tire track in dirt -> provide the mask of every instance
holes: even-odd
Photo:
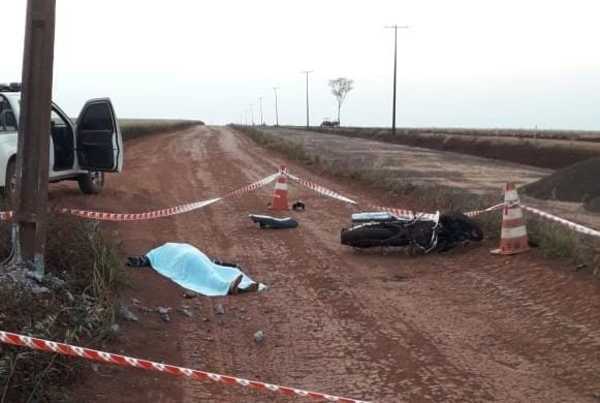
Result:
[[[268,329],[269,338],[277,338],[277,332],[272,329],[282,327],[281,335],[285,341],[285,334],[297,332],[307,336],[295,340],[294,344],[301,346],[301,358],[299,352],[290,345],[277,346],[273,352],[266,352],[268,357],[261,357],[261,352],[256,352],[256,357],[248,357],[248,352],[240,352],[241,360],[236,358],[236,354],[232,353],[227,361],[235,363],[231,369],[235,370],[237,366],[248,367],[245,363],[254,361],[276,363],[279,370],[274,371],[269,368],[261,368],[256,375],[269,376],[269,382],[282,377],[281,367],[287,367],[293,375],[291,380],[299,379],[294,385],[300,381],[313,387],[325,387],[329,384],[318,379],[313,382],[309,379],[315,368],[329,367],[328,363],[332,359],[321,352],[323,341],[329,341],[329,347],[333,350],[340,347],[334,346],[337,332],[328,331],[319,317],[325,307],[316,305],[317,297],[309,290],[305,290],[295,279],[281,274],[277,275],[281,262],[294,262],[294,258],[290,255],[286,240],[279,237],[264,242],[257,237],[262,247],[249,242],[239,243],[228,253],[242,259],[252,257],[258,250],[272,252],[264,258],[268,261],[274,262],[273,267],[267,267],[271,272],[271,290],[265,295],[265,299],[277,299],[286,300],[286,304],[299,307],[303,311],[296,313],[290,313],[282,318],[275,317],[267,323],[263,323],[263,328]],[[241,166],[237,160],[228,160],[229,169],[217,178],[212,178],[213,183],[220,182],[231,183],[230,176],[242,181],[241,185],[273,172],[259,168],[260,175],[250,175],[246,166]],[[237,200],[232,204],[226,203],[219,206],[219,210],[227,210],[226,215],[230,217],[221,230],[227,232],[235,238],[236,232],[248,232],[239,229],[250,226],[247,218],[239,213],[240,207],[233,205]],[[316,367],[300,369],[294,368],[298,362],[304,362],[306,357]],[[248,199],[254,206],[264,204],[264,199],[260,201],[256,195],[247,195],[244,200]],[[228,147],[234,145],[230,137],[218,137]],[[200,388],[193,387],[190,394],[192,399],[197,397]],[[258,312],[260,316],[268,315],[273,312],[268,308],[265,312]],[[261,238],[265,233],[252,228],[254,232]],[[290,323],[290,316],[298,318]],[[261,274],[259,271],[254,277],[260,278]],[[307,307],[311,307],[312,312],[307,312]],[[253,340],[250,333],[247,340]],[[244,372],[240,367],[237,373]],[[222,332],[218,337],[225,337]],[[309,316],[314,320],[306,320]],[[337,355],[343,354],[337,351]]]
[[[541,381],[542,385],[542,389],[551,391],[546,393],[546,395],[555,399],[561,396],[566,396],[567,401],[569,398],[569,394],[573,392],[568,390],[569,389],[564,388],[559,392],[556,391],[557,388],[552,386],[555,383],[553,379],[549,381]],[[503,384],[503,382],[490,382],[488,389],[488,391],[493,391],[495,396],[499,393],[505,393],[509,396],[514,395],[512,391],[511,387],[506,388]],[[320,213],[320,218],[317,222],[313,222],[313,228],[318,228],[324,226],[325,223],[332,222],[322,216],[327,213],[327,210],[321,208]],[[473,393],[472,397],[482,398],[486,399],[489,398],[489,394],[486,398],[486,392],[482,390],[486,387],[480,386],[474,386],[472,392]],[[587,379],[589,382],[589,392],[593,391],[598,386],[594,379]],[[461,390],[460,394],[463,394],[464,399],[464,384],[457,383],[450,380],[449,384],[454,384],[457,388]],[[555,271],[550,271],[546,268],[544,268],[550,278],[554,278],[558,273]],[[489,256],[483,256],[479,255],[478,257],[480,261],[486,261],[486,265],[491,260]],[[464,372],[468,373],[471,372],[470,378],[476,378],[475,375],[477,371],[472,371],[472,368],[467,368]],[[478,361],[482,359],[481,354],[477,357],[473,359],[477,360],[469,364],[476,366]],[[395,323],[399,318],[393,317],[386,323]],[[597,285],[593,285],[587,291],[592,293],[595,288],[597,291]],[[440,263],[441,267],[448,266],[444,261],[444,259],[440,259]],[[556,300],[556,293],[551,289],[548,294],[553,296]],[[320,239],[324,239],[324,237],[331,236],[331,233],[327,234],[323,234],[325,235],[318,238]],[[593,351],[595,346],[593,344],[588,352]],[[550,331],[556,330],[551,326],[547,329]],[[456,267],[447,267],[447,269],[452,270],[452,269],[456,270]],[[485,299],[486,295],[481,295],[477,297]],[[468,318],[461,318],[461,320],[468,322]],[[579,320],[586,320],[585,316],[579,318]],[[434,400],[438,400],[440,396],[434,396]],[[547,398],[540,398],[539,401],[546,400],[547,402]],[[557,362],[565,362],[559,359],[558,358]],[[557,338],[557,341],[560,342],[561,338]],[[436,338],[432,338],[437,344]],[[594,362],[592,360],[592,368]],[[481,384],[485,385],[485,381]],[[569,284],[570,287],[574,284]],[[558,389],[562,388],[559,385]],[[323,276],[321,273],[321,280]],[[539,367],[538,367],[538,369],[544,369]],[[339,216],[337,221],[339,222]],[[374,304],[370,304],[371,307]],[[473,382],[477,384],[477,381]],[[589,316],[587,319],[590,320]],[[531,282],[529,284],[531,287]],[[448,397],[446,395],[446,400]]]
[[[269,285],[268,292],[231,297],[182,300],[182,291],[148,270],[135,275],[136,297],[177,307],[181,302],[193,307],[194,319],[174,317],[172,324],[153,323],[152,337],[161,337],[163,352],[143,347],[143,334],[136,335],[136,325],[128,326],[127,352],[192,367],[276,383],[378,401],[592,401],[591,394],[599,390],[600,285],[580,274],[564,272],[561,261],[546,261],[535,252],[513,258],[491,257],[484,247],[460,249],[444,255],[410,256],[403,253],[358,253],[339,245],[339,229],[348,223],[352,208],[295,186],[290,188],[291,199],[300,197],[307,205],[306,213],[289,212],[300,220],[300,228],[289,231],[268,231],[256,229],[246,215],[251,212],[264,213],[273,186],[227,200],[198,211],[176,217],[114,227],[119,232],[128,253],[144,253],[152,247],[168,241],[190,242],[210,255],[240,263],[252,277]],[[95,198],[77,197],[67,185],[58,190],[70,205],[129,211],[159,207],[215,197],[275,172],[283,158],[260,148],[230,129],[204,127],[128,143],[126,174],[110,179],[107,192]],[[112,381],[94,379],[97,387],[127,384],[135,397],[108,393],[93,401],[170,402],[189,401],[236,402],[290,401],[283,398],[235,387],[150,377],[142,383],[138,375],[118,368]],[[369,191],[348,183],[341,185],[331,178],[318,178],[323,185],[371,202]],[[303,177],[312,176],[305,168],[289,162],[291,172]],[[258,345],[252,336],[258,329],[265,330],[266,340]],[[226,315],[215,315],[215,304],[223,304]]]

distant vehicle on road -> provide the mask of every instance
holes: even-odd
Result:
[[[320,126],[323,127],[339,127],[340,123],[339,121],[333,121],[326,119],[324,120],[323,120]]]
[[[103,99],[92,99],[85,104],[76,122],[72,121],[56,104],[52,103],[50,128],[49,181],[54,182],[66,180],[77,180],[81,191],[87,194],[95,194],[101,191],[105,183],[104,172],[121,172],[123,165],[123,147],[121,133],[112,103],[107,97]],[[14,192],[16,184],[16,160],[21,91],[19,84],[14,83],[9,85],[0,84],[0,186],[4,186],[5,193],[9,195]]]

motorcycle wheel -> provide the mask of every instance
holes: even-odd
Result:
[[[341,243],[345,245],[352,246],[358,248],[365,248],[381,246],[403,246],[401,245],[397,245],[395,241],[393,245],[387,245],[385,241],[397,235],[397,232],[392,229],[377,227],[373,228],[366,227],[348,230],[341,232]]]

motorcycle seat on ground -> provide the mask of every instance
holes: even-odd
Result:
[[[261,229],[269,228],[272,229],[280,229],[295,228],[298,226],[298,222],[290,217],[282,218],[278,218],[264,215],[250,214],[249,216],[253,222],[258,224]]]

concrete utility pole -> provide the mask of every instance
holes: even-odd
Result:
[[[258,98],[259,102],[260,116],[260,120],[259,125],[261,125],[262,126],[264,122],[263,116],[262,101],[263,97],[260,97]]]
[[[254,118],[253,104],[248,105],[250,106],[251,116],[251,123],[253,127],[255,125]]]
[[[309,74],[313,72],[314,71],[304,71],[301,73],[306,74],[306,126],[307,130],[310,126],[309,113]]]
[[[276,118],[275,122],[275,126],[277,127],[279,126],[278,111],[278,95],[277,93],[278,87],[273,87],[274,92],[275,96],[275,118]]]
[[[396,94],[397,72],[397,33],[398,29],[406,29],[410,27],[404,26],[392,25],[394,26],[387,26],[384,28],[394,29],[394,58],[393,93],[393,105],[392,128],[392,135],[395,135],[396,127]]]
[[[50,119],[53,70],[56,0],[28,0],[22,78],[21,109],[19,128],[16,172],[17,180],[14,202],[16,225],[14,251],[14,263],[33,265],[38,276],[44,276],[44,260],[46,240],[47,220]]]

